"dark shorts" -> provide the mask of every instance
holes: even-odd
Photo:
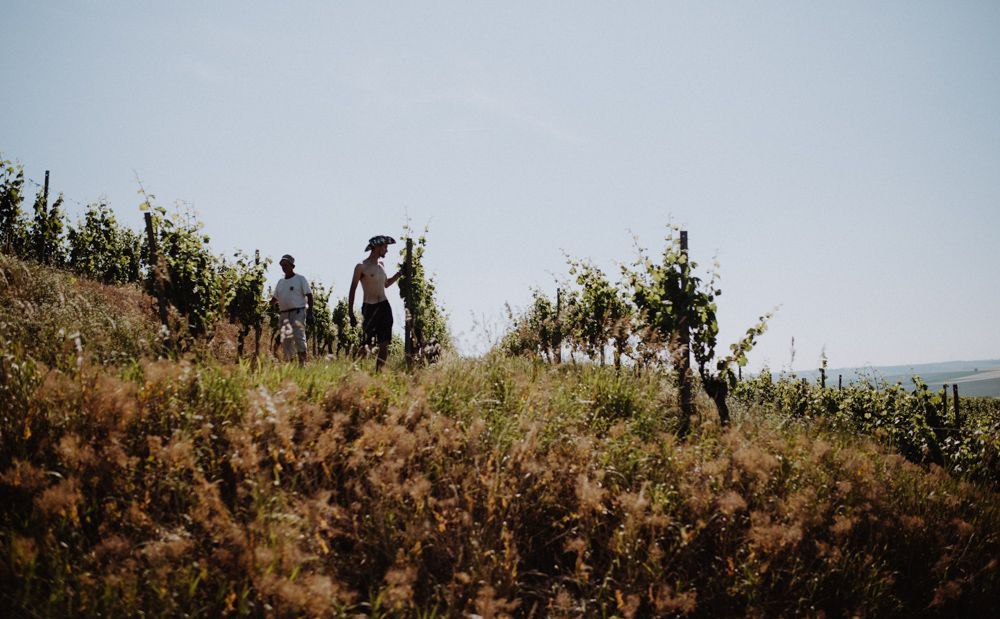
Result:
[[[391,341],[393,320],[391,307],[389,302],[387,300],[374,304],[362,304],[362,325],[365,344],[374,343],[387,343]]]

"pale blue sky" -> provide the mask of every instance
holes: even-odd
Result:
[[[296,254],[301,272],[346,296],[351,270],[372,234],[399,235],[406,217],[430,228],[427,264],[436,275],[440,298],[464,351],[475,352],[503,326],[503,304],[524,307],[534,286],[553,291],[553,276],[566,276],[563,252],[592,260],[614,276],[635,257],[632,234],[656,253],[669,220],[689,229],[693,256],[704,265],[721,261],[720,317],[724,344],[737,337],[763,311],[782,306],[752,357],[752,366],[788,367],[791,337],[796,339],[796,368],[815,368],[824,347],[833,367],[1000,357],[1000,248],[1000,2],[216,2],[46,2],[5,0],[0,45],[0,153],[23,163],[29,177],[39,181],[51,169],[53,190],[84,204],[104,197],[126,223],[140,226],[134,170],[165,207],[179,200],[194,204],[219,252],[260,249],[267,255]],[[398,295],[392,294],[398,323],[403,319]],[[83,208],[67,204],[74,219]]]

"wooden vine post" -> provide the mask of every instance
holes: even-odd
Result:
[[[557,365],[561,364],[562,322],[561,308],[562,300],[562,289],[557,287],[556,294],[556,304],[553,339],[554,348],[553,353],[555,364]]]
[[[263,321],[263,315],[255,314],[253,327],[255,336],[254,343],[255,350],[254,355],[254,368],[259,362],[260,342],[262,333]],[[260,264],[260,252],[259,249],[255,251],[255,274]]]
[[[413,296],[412,263],[413,243],[412,238],[407,238],[404,259],[403,272],[405,296],[404,297],[405,318],[404,335],[404,347],[406,363],[408,368],[412,368],[414,352],[413,332],[414,320],[413,314],[415,309]]]
[[[690,425],[690,418],[693,413],[693,401],[690,351],[690,326],[688,322],[688,315],[691,309],[688,305],[681,311],[678,326],[678,335],[680,348],[677,363],[677,367],[679,386],[679,395],[681,411],[681,420],[680,435],[686,435]],[[688,232],[683,230],[680,233],[680,247],[683,258],[683,262],[679,279],[680,293],[680,298],[688,299],[688,274],[690,270],[690,264],[688,256]]]
[[[147,211],[144,214],[145,224],[150,254],[150,262],[152,266],[154,283],[158,304],[159,316],[162,328],[162,334],[163,344],[170,349],[170,341],[167,304],[163,287],[163,275],[159,259],[155,233],[151,213]]]
[[[959,429],[961,428],[960,406],[959,403],[959,388],[957,384],[952,384],[953,389],[954,415],[955,427]]]
[[[49,198],[49,191],[50,171],[46,170],[45,172],[43,194],[43,211],[47,219],[50,215],[48,210]],[[46,264],[50,264],[51,258],[48,251],[47,243],[42,243],[39,259]]]

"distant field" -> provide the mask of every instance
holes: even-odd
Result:
[[[944,384],[950,385],[959,384],[959,395],[986,397],[1000,397],[1000,370],[993,370],[971,375],[966,373],[958,374],[945,372],[925,375],[920,376],[926,382],[931,390],[940,390]],[[911,374],[902,374],[884,377],[891,383],[900,382],[906,385],[911,384]]]
[[[991,397],[1000,398],[1000,362],[994,360],[958,362],[916,365],[911,367],[905,366],[894,366],[859,368],[844,368],[827,370],[827,380],[829,385],[837,385],[838,376],[842,376],[846,385],[866,378],[884,380],[890,384],[901,383],[904,387],[912,388],[912,376],[919,376],[931,390],[940,390],[943,385],[959,385],[959,395],[982,397]],[[819,375],[818,371],[795,372],[797,376],[815,381]]]

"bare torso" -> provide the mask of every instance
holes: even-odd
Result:
[[[356,269],[360,271],[360,281],[363,292],[363,303],[370,304],[378,303],[387,300],[385,289],[387,276],[380,262],[372,262],[365,260],[357,265]]]

